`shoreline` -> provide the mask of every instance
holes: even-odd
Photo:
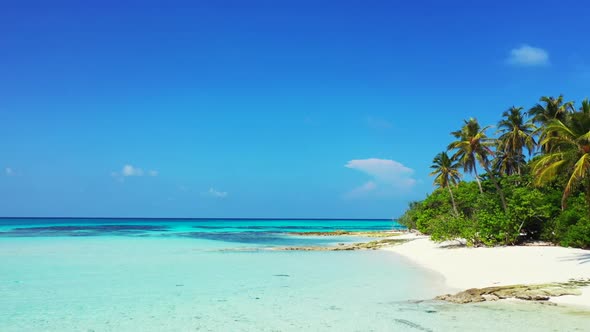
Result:
[[[413,234],[406,234],[395,238],[410,240],[395,246],[385,247],[380,249],[396,253],[427,269],[434,271],[443,276],[450,293],[454,293],[474,288],[478,289],[497,286],[528,285],[568,282],[573,279],[590,279],[590,250],[550,246],[513,246],[486,248],[470,248],[462,246],[456,241],[449,241],[441,243],[435,243],[427,236],[421,236]],[[590,311],[590,286],[580,287],[581,295],[567,295],[549,298],[550,302],[558,304],[580,306]]]

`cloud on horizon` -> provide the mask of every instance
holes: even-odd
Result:
[[[417,180],[413,178],[414,170],[405,166],[397,161],[388,159],[369,158],[367,159],[350,160],[344,167],[357,170],[369,175],[372,179],[360,186],[350,191],[346,196],[349,197],[356,197],[365,196],[372,192],[379,192],[384,193],[391,189],[407,192],[416,185]]]
[[[523,43],[520,47],[512,49],[508,58],[506,61],[509,65],[518,66],[526,66],[530,67],[535,66],[545,66],[549,65],[549,55],[547,51],[541,48],[534,47]]]

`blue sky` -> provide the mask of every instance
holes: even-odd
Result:
[[[428,167],[434,155],[444,149],[464,118],[476,117],[484,124],[495,124],[502,111],[513,105],[531,107],[541,95],[565,95],[566,99],[579,101],[590,93],[590,48],[584,39],[590,29],[580,14],[588,10],[582,2],[561,2],[444,1],[260,1],[126,2],[44,2],[1,3],[0,9],[0,216],[287,217],[391,218],[400,215],[409,201],[422,198],[433,189]]]

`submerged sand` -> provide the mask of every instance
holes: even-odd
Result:
[[[590,278],[590,250],[549,246],[518,246],[483,248],[470,248],[461,246],[456,242],[437,243],[424,236],[419,236],[412,234],[407,234],[402,237],[413,240],[397,246],[382,249],[392,251],[406,257],[422,266],[435,271],[443,275],[448,286],[458,291],[473,288],[482,288],[494,286],[542,284],[586,279]],[[552,297],[550,301],[557,303],[586,306],[590,309],[590,287],[582,287],[580,295],[568,295],[557,297]]]

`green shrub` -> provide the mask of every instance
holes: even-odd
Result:
[[[474,181],[461,183],[457,186],[452,188],[459,214],[457,217],[453,211],[448,190],[436,189],[422,201],[411,203],[408,209],[398,221],[410,229],[416,229],[425,234],[430,234],[434,240],[439,241],[462,238],[470,245],[508,245],[530,240],[544,240],[566,246],[590,248],[590,210],[584,196],[579,190],[572,194],[569,200],[567,209],[561,211],[562,183],[558,181],[540,188],[533,185],[532,180],[527,174],[522,176],[508,176],[501,178],[501,184],[505,193],[508,208],[505,213],[501,207],[500,200],[493,187],[488,180],[483,181],[484,194],[480,193],[477,185]]]
[[[450,215],[446,215],[432,220],[430,229],[431,229],[430,235],[434,241],[443,241],[461,238],[466,239],[469,245],[473,245],[475,236],[474,235],[476,231],[473,222],[461,216],[457,217]]]
[[[558,216],[555,227],[555,236],[560,245],[565,246],[585,248],[590,248],[590,219],[589,217],[585,199],[583,195],[579,195],[569,200],[569,207]]]
[[[517,227],[518,229],[518,223],[512,220],[502,212],[500,208],[495,208],[491,210],[479,210],[475,217],[476,227],[477,231],[473,240],[474,244],[481,244],[489,246],[500,244],[513,244],[518,236]]]

